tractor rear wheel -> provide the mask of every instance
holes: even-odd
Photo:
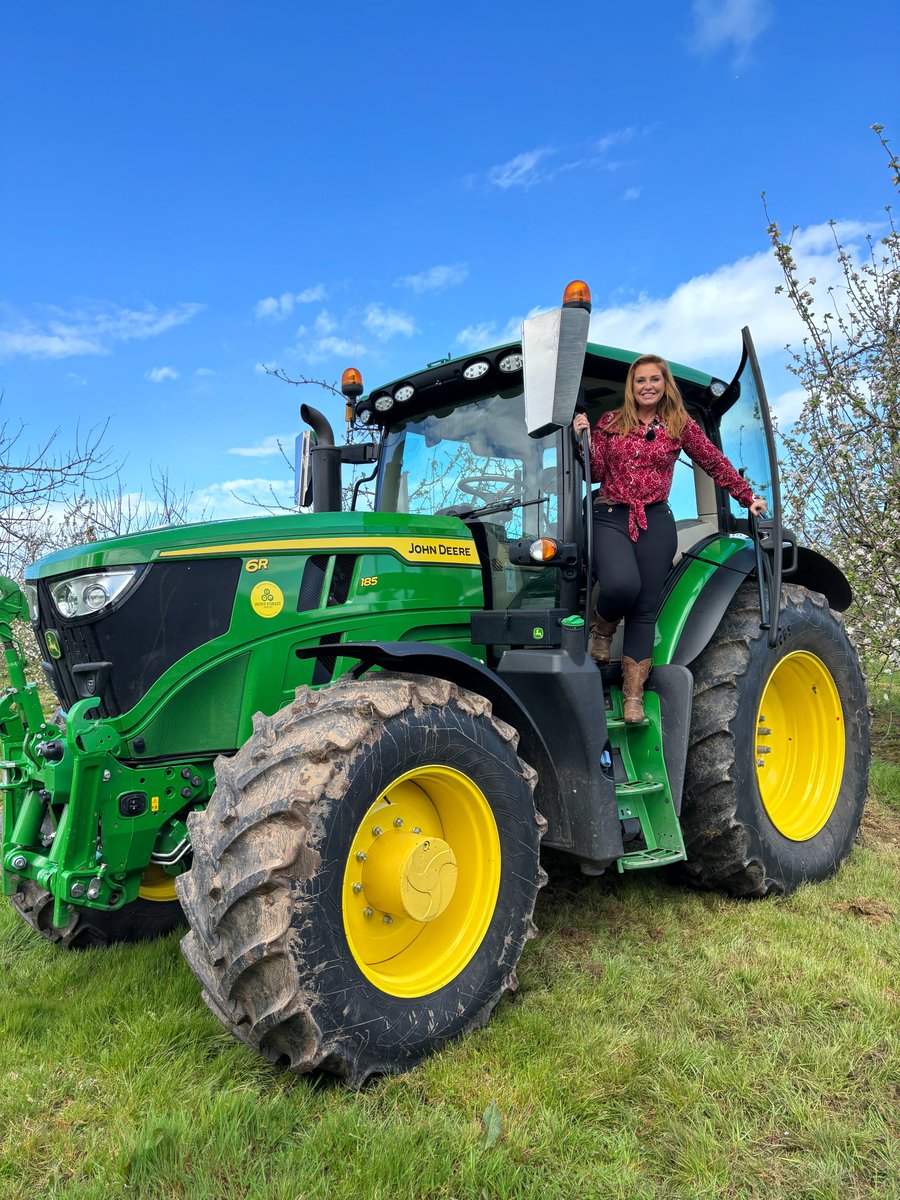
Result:
[[[134,943],[163,936],[183,926],[185,922],[181,906],[175,895],[172,877],[159,878],[162,870],[151,866],[148,870],[138,898],[120,909],[108,912],[76,907],[67,926],[57,929],[52,922],[54,900],[50,893],[31,880],[21,880],[15,893],[10,897],[13,907],[20,917],[45,939],[65,949],[82,949],[107,946],[122,942]]]
[[[687,859],[682,873],[699,886],[720,888],[737,897],[788,893],[804,882],[820,880],[834,872],[850,850],[859,826],[866,797],[869,761],[869,719],[866,688],[856,654],[837,615],[830,610],[824,597],[797,585],[784,585],[778,646],[769,649],[766,631],[760,629],[756,584],[750,580],[741,586],[713,639],[693,665],[694,697],[682,816]]]
[[[193,864],[177,885],[192,930],[182,941],[183,954],[203,985],[206,1004],[233,1034],[266,1057],[299,1072],[327,1070],[357,1088],[372,1074],[403,1071],[466,1031],[484,1024],[502,995],[516,986],[515,968],[525,944],[535,933],[532,917],[536,895],[545,878],[538,862],[542,823],[533,806],[534,772],[516,756],[516,731],[493,717],[487,700],[441,680],[381,673],[361,680],[345,678],[322,690],[299,689],[295,702],[272,717],[256,716],[253,735],[234,758],[217,761],[217,787],[206,810],[191,817]]]

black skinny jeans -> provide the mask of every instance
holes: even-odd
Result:
[[[623,654],[637,661],[652,657],[656,618],[663,586],[677,548],[677,537],[674,518],[667,502],[657,502],[646,506],[647,530],[640,530],[637,542],[632,542],[628,532],[628,505],[595,504],[593,512],[593,552],[594,572],[600,586],[597,607],[600,616],[609,622],[625,617]]]

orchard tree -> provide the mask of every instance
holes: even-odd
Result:
[[[891,204],[886,205],[882,237],[869,236],[863,254],[854,254],[842,241],[832,220],[840,284],[827,289],[827,312],[815,309],[814,278],[802,280],[791,242],[771,220],[767,231],[785,281],[776,291],[786,293],[806,330],[801,347],[788,347],[791,357],[790,368],[806,392],[802,412],[784,439],[789,459],[784,481],[786,521],[803,534],[804,541],[825,551],[845,572],[855,593],[847,624],[872,674],[900,669],[900,236]],[[886,152],[893,190],[900,191],[900,164],[879,124],[872,127]]]

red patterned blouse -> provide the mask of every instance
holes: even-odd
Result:
[[[629,533],[632,540],[637,541],[639,531],[647,528],[645,505],[667,500],[671,489],[675,464],[682,450],[718,484],[727,490],[739,503],[749,508],[755,498],[750,484],[742,478],[726,457],[713,445],[693,419],[689,419],[680,439],[670,438],[662,424],[655,425],[655,437],[648,441],[642,428],[623,435],[611,431],[609,427],[615,415],[612,411],[603,415],[593,430],[590,452],[592,480],[602,485],[602,496],[610,502],[629,505]]]

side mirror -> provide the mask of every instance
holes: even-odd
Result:
[[[312,443],[312,434],[310,430],[305,430],[295,438],[295,507],[300,508],[309,508],[312,504],[312,472],[311,465]]]
[[[590,298],[585,285],[581,285],[589,298],[572,301],[565,300],[562,307],[527,319],[522,324],[526,421],[528,434],[536,438],[561,428],[572,421],[583,372],[590,318]],[[566,290],[566,297],[570,294],[571,285]]]

